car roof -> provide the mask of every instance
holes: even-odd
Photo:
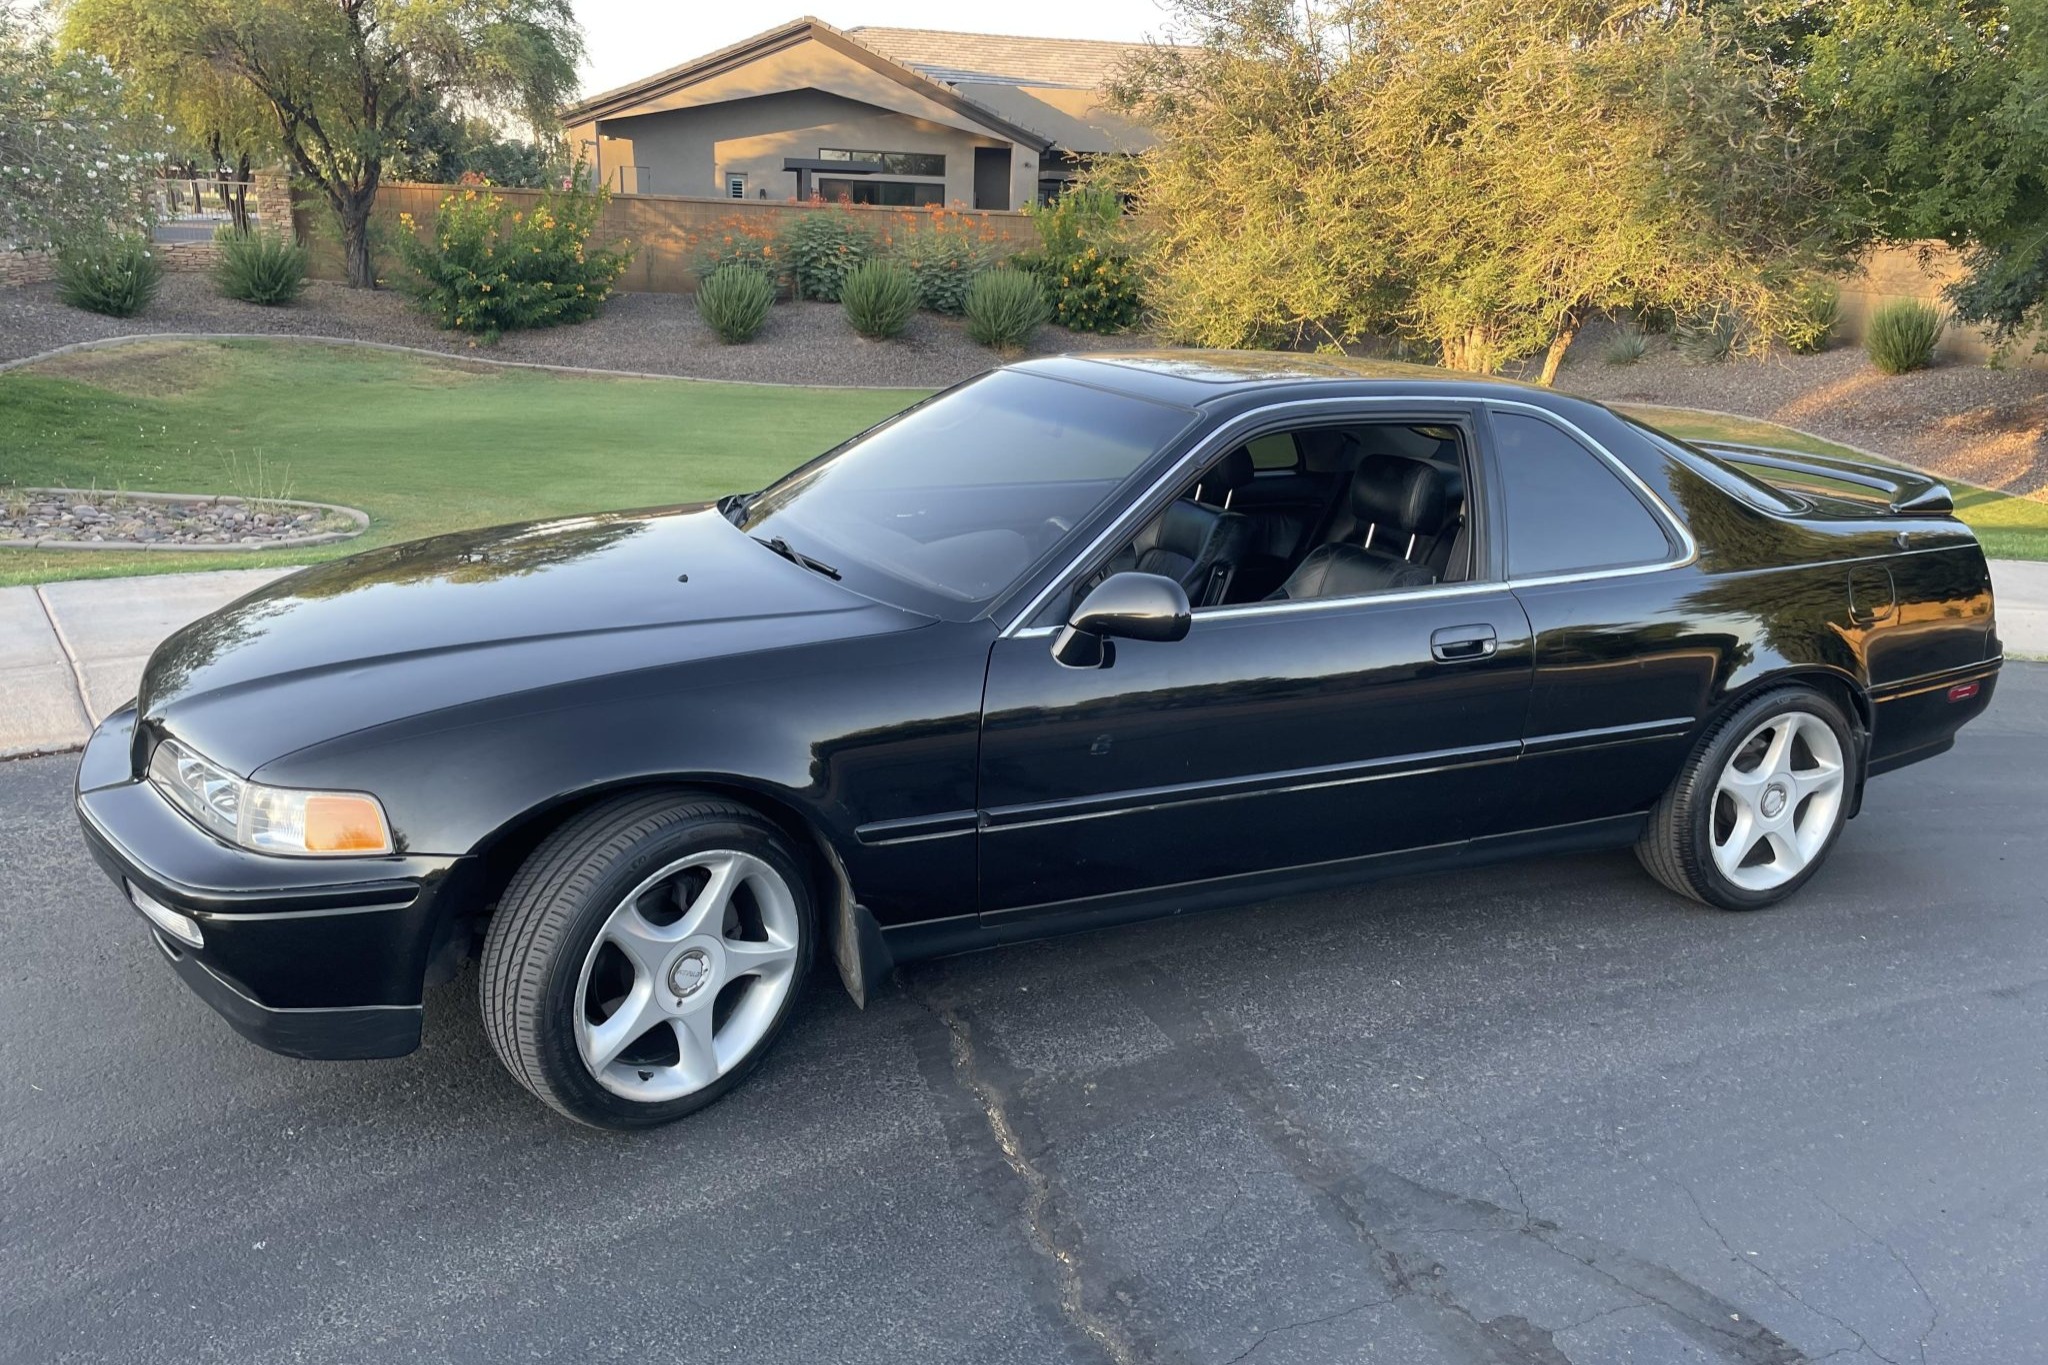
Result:
[[[1420,397],[1454,398],[1515,397],[1526,402],[1531,394],[1554,399],[1554,391],[1510,380],[1451,372],[1436,367],[1335,355],[1223,350],[1160,349],[1123,352],[1072,353],[1017,363],[1009,368],[1182,406],[1206,407],[1256,392],[1329,389],[1334,393],[1369,393],[1391,390]]]

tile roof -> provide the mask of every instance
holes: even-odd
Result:
[[[1096,89],[1108,82],[1128,55],[1145,50],[1146,44],[1103,41],[974,34],[921,29],[863,26],[845,30],[847,36],[883,56],[946,83],[977,82]]]

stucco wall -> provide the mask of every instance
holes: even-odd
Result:
[[[937,153],[946,157],[945,201],[972,206],[974,148],[1011,146],[1000,138],[981,136],[819,91],[798,91],[604,121],[602,154],[608,184],[619,187],[618,166],[642,167],[637,186],[628,172],[627,189],[641,193],[723,196],[728,174],[745,173],[749,198],[789,199],[796,193],[796,177],[782,168],[784,157],[818,157],[821,147]],[[889,179],[925,179],[891,175]]]
[[[1923,244],[1874,248],[1866,254],[1857,270],[1841,282],[1841,319],[1837,335],[1850,342],[1860,343],[1872,311],[1886,303],[1907,298],[1946,308],[1943,291],[1965,273],[1960,253],[1940,241]],[[1991,358],[1995,348],[1984,330],[1951,322],[1944,332],[1936,352],[1939,359],[1979,364]],[[2006,363],[2030,366],[2048,366],[2048,355],[2034,351],[2034,338],[2028,335],[2008,348]]]

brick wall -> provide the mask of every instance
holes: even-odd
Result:
[[[46,252],[0,252],[0,284],[9,286],[45,283],[55,276],[55,256]],[[199,272],[211,269],[218,255],[212,241],[182,243],[153,243],[151,249],[169,272]]]

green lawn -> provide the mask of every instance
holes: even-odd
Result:
[[[289,342],[161,342],[90,351],[0,376],[0,488],[34,486],[220,493],[339,502],[368,511],[371,529],[359,539],[297,552],[151,553],[0,550],[0,585],[73,578],[309,562],[432,533],[536,517],[691,500],[755,487],[924,395],[919,391],[854,391],[587,377],[436,361],[413,355]]]
[[[296,552],[153,553],[0,551],[0,583],[309,562],[446,530],[546,516],[689,500],[760,486],[785,470],[923,395],[918,390],[861,391],[599,378],[477,366],[404,354],[288,342],[152,342],[82,353],[0,376],[0,488],[38,486],[224,493],[340,502],[371,513],[370,532],[353,541]],[[1994,555],[2048,560],[2048,504],[1959,485],[1958,506]],[[1853,453],[1769,424],[1642,407],[1637,413],[1681,436]]]
[[[1955,498],[1959,518],[1973,527],[1990,557],[2048,561],[2048,500],[2008,496],[1994,491],[1951,480],[1948,484]],[[1862,452],[1766,422],[1687,410],[1635,405],[1616,405],[1618,409],[1683,439],[1757,445],[1867,460]]]

